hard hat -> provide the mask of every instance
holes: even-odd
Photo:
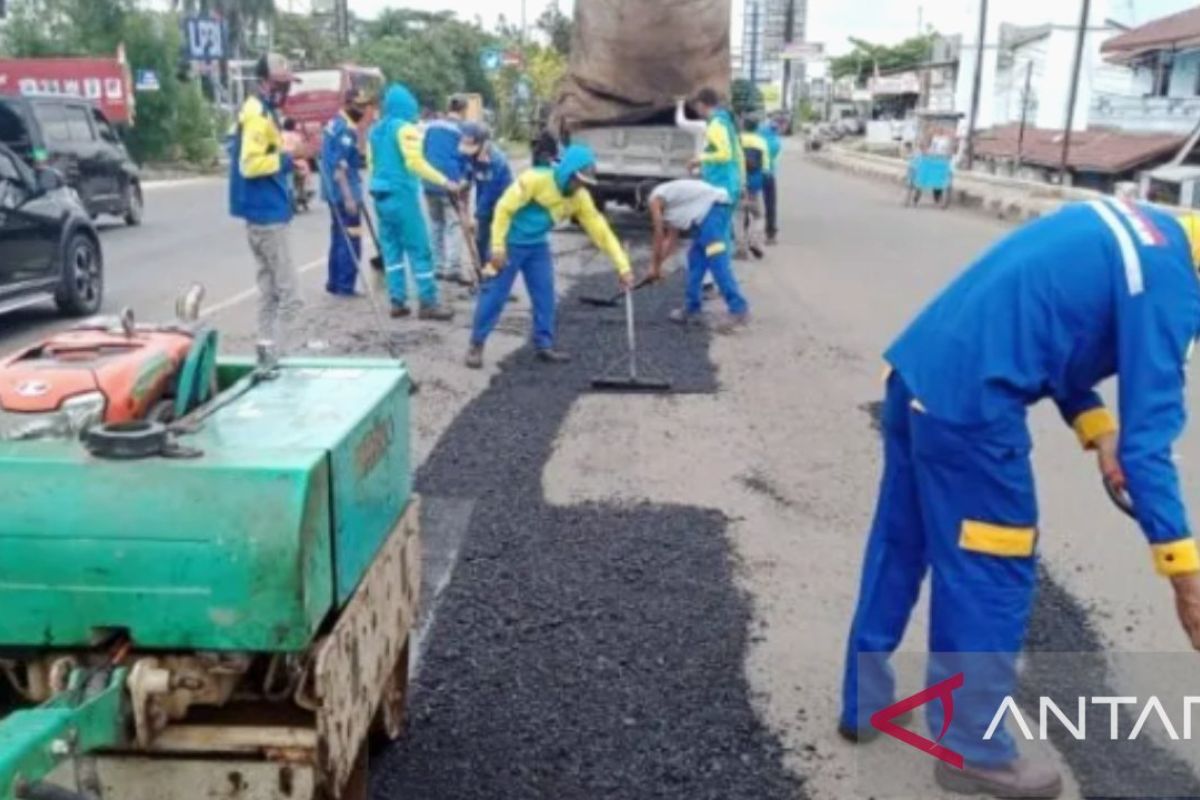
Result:
[[[1189,244],[1193,263],[1197,268],[1200,268],[1200,214],[1194,213],[1187,213],[1178,218],[1178,220],[1184,231]]]

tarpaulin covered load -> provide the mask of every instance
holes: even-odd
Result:
[[[551,124],[557,129],[605,125],[630,124],[647,121],[673,109],[677,97],[693,95],[699,89],[709,85],[727,96],[731,80],[730,34],[732,0],[576,0],[570,65]]]

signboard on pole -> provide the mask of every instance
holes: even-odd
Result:
[[[481,67],[487,72],[494,72],[500,69],[503,55],[501,50],[494,48],[484,49],[480,56]]]
[[[193,61],[209,62],[223,60],[226,56],[225,21],[211,17],[189,16],[184,21],[184,35],[188,58]]]
[[[143,69],[137,71],[135,82],[135,90],[143,92],[157,92],[162,88],[156,71]]]
[[[824,43],[808,42],[798,42],[786,44],[780,53],[780,59],[787,61],[797,61],[804,62],[822,60],[825,56]]]

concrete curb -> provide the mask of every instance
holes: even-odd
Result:
[[[960,170],[954,176],[952,202],[959,206],[976,210],[996,218],[1017,222],[1033,219],[1053,211],[1066,202],[1093,200],[1105,196],[1100,193],[1088,190],[1054,186],[976,173],[966,173]],[[808,154],[808,160],[823,167],[896,184],[899,203],[901,190],[907,179],[907,164],[901,159],[833,148]]]

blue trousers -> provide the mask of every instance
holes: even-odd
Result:
[[[407,266],[412,268],[420,304],[427,306],[437,305],[438,289],[434,274],[430,244],[418,192],[413,190],[375,194],[380,240],[389,294],[394,305],[402,305],[407,302],[408,294]]]
[[[552,254],[548,242],[532,245],[509,245],[507,263],[497,276],[482,285],[475,311],[471,340],[473,345],[482,346],[495,327],[506,304],[518,273],[522,274],[533,310],[533,344],[538,349],[553,348],[556,323],[556,303]]]
[[[355,291],[362,246],[361,216],[358,214],[350,215],[339,201],[329,205],[331,216],[331,230],[326,291],[336,295],[352,295]]]
[[[962,754],[968,764],[987,767],[1010,763],[1017,755],[1011,735],[1000,727],[989,742],[982,738],[1005,695],[1015,694],[1017,656],[1022,646],[1036,585],[1036,499],[1030,455],[1031,443],[1023,411],[984,425],[962,426],[941,422],[914,408],[912,395],[898,373],[889,377],[883,413],[884,466],[875,515],[867,545],[858,601],[848,641],[842,697],[842,724],[865,730],[873,713],[895,702],[895,680],[888,658],[900,643],[926,573],[931,572],[931,610],[927,687],[963,672],[965,685],[954,694],[954,716],[942,744]],[[942,704],[935,701],[926,706],[930,731],[942,731]]]
[[[485,264],[490,261],[491,255],[491,232],[492,216],[476,217],[476,246],[482,263]]]
[[[744,314],[748,309],[748,304],[741,292],[732,267],[729,234],[733,221],[730,206],[716,203],[693,232],[692,243],[688,253],[688,270],[686,288],[686,312],[691,313],[700,313],[702,306],[702,288],[705,275],[711,272],[731,314]]]

